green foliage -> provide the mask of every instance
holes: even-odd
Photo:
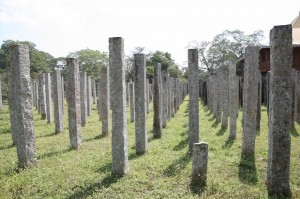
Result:
[[[101,52],[97,50],[85,49],[69,53],[68,57],[73,57],[78,59],[79,61],[79,63],[80,69],[84,71],[95,80],[99,77],[99,75],[101,67],[107,67],[108,65],[108,53],[106,52]]]
[[[228,61],[236,61],[243,57],[245,47],[249,45],[261,45],[260,43],[263,38],[263,31],[259,30],[249,35],[247,35],[243,32],[239,30],[230,31],[226,29],[223,33],[219,34],[214,37],[213,41],[204,41],[200,42],[194,41],[189,42],[188,47],[191,48],[197,48],[199,55],[199,60],[204,67],[206,67],[209,73],[212,74],[214,73],[216,68],[225,66]]]
[[[165,70],[169,68],[171,66],[175,66],[174,60],[171,59],[171,54],[167,52],[157,51],[153,52],[155,53],[149,55],[149,60],[148,58],[146,66],[154,66],[155,63],[160,63],[161,65],[161,70]]]

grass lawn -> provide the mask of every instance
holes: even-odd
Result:
[[[216,123],[208,109],[200,103],[200,140],[208,143],[209,148],[208,176],[206,189],[202,192],[190,187],[191,169],[191,157],[188,153],[187,135],[188,131],[188,98],[186,98],[176,115],[168,122],[161,139],[153,139],[152,132],[153,113],[152,106],[148,118],[148,152],[142,156],[136,156],[135,151],[134,123],[130,123],[130,117],[128,117],[129,164],[130,168],[129,174],[121,178],[111,177],[111,137],[101,137],[101,123],[94,104],[92,114],[88,119],[87,125],[82,128],[82,146],[78,151],[70,150],[67,119],[67,109],[65,109],[64,123],[65,129],[64,133],[58,135],[54,134],[54,124],[47,124],[47,120],[41,120],[34,107],[34,123],[38,163],[36,167],[24,170],[18,170],[16,150],[12,145],[10,130],[9,115],[7,101],[0,113],[0,198],[144,198],[267,198],[267,192],[265,182],[267,171],[268,129],[267,122],[267,113],[265,107],[262,107],[262,114],[261,129],[256,138],[256,154],[255,161],[248,161],[240,159],[241,147],[241,112],[239,112],[236,140],[228,140],[228,129],[221,129],[220,124]],[[291,162],[290,183],[294,198],[300,198],[300,139],[299,134],[300,126],[295,123],[295,129],[291,133],[292,142],[291,149]]]

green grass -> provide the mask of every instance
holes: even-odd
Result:
[[[128,124],[129,158],[130,169],[129,174],[121,178],[111,177],[111,137],[101,137],[101,123],[94,104],[92,114],[88,119],[87,125],[82,128],[83,145],[78,151],[70,150],[70,146],[68,134],[67,113],[64,117],[65,132],[58,135],[54,134],[54,124],[47,124],[46,120],[42,120],[34,108],[34,120],[38,165],[32,168],[18,171],[16,149],[12,145],[9,123],[9,115],[7,103],[0,113],[0,198],[268,198],[265,183],[267,171],[267,136],[268,130],[266,108],[262,108],[261,130],[257,133],[256,146],[256,155],[255,160],[241,160],[241,111],[238,119],[236,140],[228,140],[228,129],[221,129],[220,124],[216,123],[208,109],[200,103],[200,138],[209,144],[209,154],[207,186],[202,192],[190,186],[191,170],[191,157],[188,153],[187,137],[188,127],[188,99],[186,98],[176,115],[168,122],[161,139],[153,139],[152,133],[153,111],[148,114],[148,152],[142,156],[135,155],[134,139],[134,123],[130,123],[130,116],[127,120]],[[300,127],[297,123],[291,134],[292,139],[290,183],[294,198],[300,198],[300,156],[299,133]]]

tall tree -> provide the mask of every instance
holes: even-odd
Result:
[[[105,67],[108,66],[108,53],[106,52],[101,52],[97,50],[85,49],[69,53],[68,57],[74,57],[79,59],[79,63],[80,69],[86,71],[88,75],[90,75],[93,79],[97,79],[99,75],[100,69],[101,67]]]
[[[197,48],[199,55],[199,59],[202,65],[207,69],[209,73],[213,74],[216,68],[225,66],[228,61],[236,61],[242,58],[244,54],[244,50],[247,45],[259,45],[263,38],[263,31],[261,30],[255,31],[254,33],[247,35],[242,31],[238,30],[231,31],[226,30],[220,34],[216,35],[212,41],[204,41],[200,42],[194,41],[189,42],[188,47],[191,48]]]

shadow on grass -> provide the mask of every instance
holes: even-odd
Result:
[[[86,187],[81,186],[77,186],[73,187],[74,192],[69,196],[68,195],[67,199],[82,198],[86,198],[93,195],[93,193],[98,191],[104,188],[108,188],[109,187],[113,184],[117,182],[120,178],[121,177],[110,175],[101,180],[101,181],[94,183]]]
[[[257,177],[257,173],[255,161],[255,156],[242,157],[244,156],[242,154],[241,159],[239,165],[239,178],[242,183],[250,184],[254,185],[256,184],[258,180]]]
[[[187,165],[191,160],[192,155],[188,152],[186,153],[178,159],[176,160],[171,164],[164,170],[164,175],[168,176],[169,177],[174,176],[180,173]]]
[[[189,125],[190,124],[186,123],[182,125],[183,128],[187,128]]]
[[[61,154],[66,153],[72,151],[72,149],[70,146],[69,148],[62,150],[58,151],[54,151],[40,155],[36,158],[39,160],[40,159],[48,158]]]
[[[210,126],[214,128],[217,127],[220,122],[218,122],[217,120]]]
[[[130,153],[132,154],[129,154],[128,158],[129,160],[133,160],[138,158],[144,155],[145,154],[134,153]]]
[[[299,137],[299,134],[296,128],[295,127],[294,125],[292,129],[290,132],[290,134],[294,137]]]
[[[1,134],[6,134],[11,133],[11,129],[9,128],[5,128],[1,130],[0,133]]]
[[[98,135],[92,138],[85,139],[82,141],[87,142],[95,140],[99,140],[108,136],[109,135],[104,136],[106,135],[101,134],[99,135]]]
[[[95,171],[98,173],[102,173],[111,172],[112,167],[112,163],[110,162],[106,164],[101,167]]]
[[[4,150],[9,149],[14,147],[14,145],[12,144],[7,146],[2,146],[1,145],[0,150]]]
[[[40,135],[35,137],[38,138],[42,138],[55,136],[60,134],[54,133],[50,133],[52,134]]]
[[[197,195],[201,196],[203,192],[207,189],[207,187],[202,185],[196,184],[191,183],[190,185],[190,189],[192,193]]]
[[[188,143],[188,136],[187,138],[179,142],[173,149],[174,151],[178,151],[184,149],[182,148],[186,148],[185,147]]]
[[[230,138],[228,138],[222,147],[224,149],[230,149],[232,146],[235,140],[236,139]]]
[[[221,129],[215,134],[218,136],[223,136],[227,129],[227,127],[221,127]]]

